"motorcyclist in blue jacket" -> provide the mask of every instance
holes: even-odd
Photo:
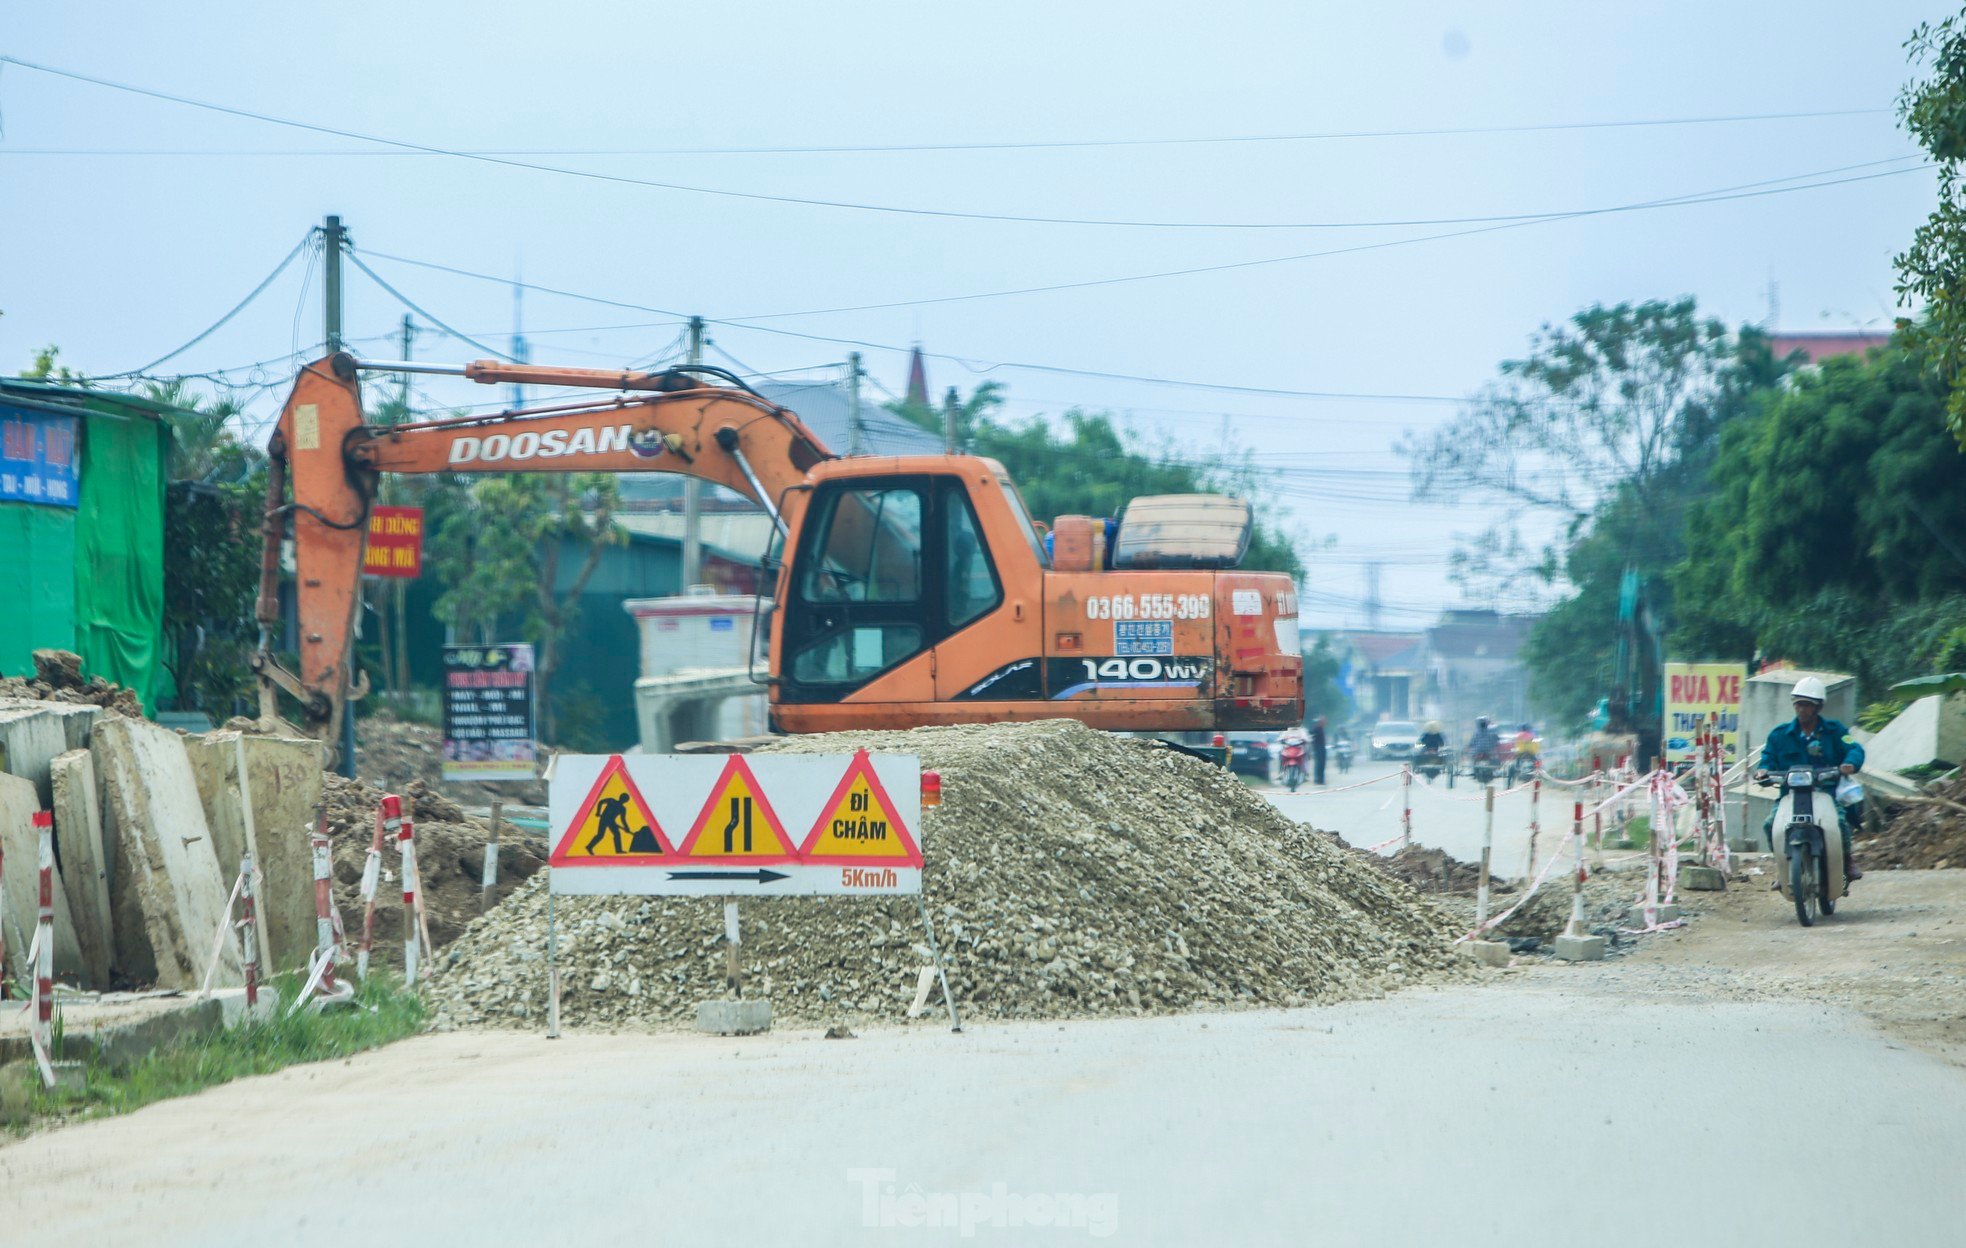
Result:
[[[1758,778],[1796,768],[1836,767],[1844,777],[1853,774],[1863,766],[1866,752],[1843,724],[1820,715],[1827,694],[1822,680],[1808,675],[1798,681],[1791,696],[1796,718],[1768,732],[1758,764]],[[1852,823],[1862,823],[1862,807],[1860,803],[1847,808],[1836,802],[1840,825],[1845,876],[1849,880],[1861,879],[1863,873],[1855,864],[1852,851]],[[1772,836],[1773,811],[1764,824],[1764,835]]]

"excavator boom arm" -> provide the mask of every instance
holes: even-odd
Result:
[[[352,686],[348,651],[355,627],[367,523],[379,473],[672,472],[695,476],[754,498],[775,516],[782,495],[831,453],[795,415],[748,391],[703,385],[676,373],[642,374],[475,363],[452,371],[482,382],[614,389],[650,392],[467,418],[385,426],[364,423],[357,380],[362,365],[340,354],[305,367],[269,441],[270,471],[258,616],[263,640],[255,660],[261,679],[261,716],[272,717],[274,688],[284,689],[301,700],[308,725],[334,741]],[[278,555],[291,516],[299,663],[289,674],[273,658],[271,640],[279,626]]]

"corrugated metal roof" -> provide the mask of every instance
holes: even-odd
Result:
[[[152,419],[165,419],[195,416],[195,412],[129,393],[97,389],[76,384],[35,379],[0,377],[0,393],[15,399],[70,408],[106,405],[128,409]]]

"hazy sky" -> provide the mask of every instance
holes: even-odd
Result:
[[[1387,625],[1418,624],[1458,597],[1443,567],[1453,534],[1481,528],[1482,509],[1412,505],[1395,446],[1403,430],[1433,427],[1516,353],[1538,326],[1591,303],[1689,295],[1727,322],[1767,320],[1774,286],[1782,329],[1885,327],[1894,313],[1891,260],[1933,201],[1929,171],[1720,203],[1558,220],[1418,242],[1479,224],[1257,229],[1167,228],[1166,224],[1404,222],[1605,208],[1814,174],[1820,182],[1917,164],[1890,110],[1908,72],[1901,44],[1914,25],[1948,12],[1934,3],[1362,4],[664,4],[582,2],[509,8],[431,0],[418,4],[4,5],[0,54],[170,94],[433,148],[528,152],[507,159],[715,190],[938,211],[1162,223],[1152,228],[974,220],[750,200],[414,154],[173,104],[6,65],[0,75],[0,367],[19,368],[44,344],[93,374],[135,369],[185,342],[246,295],[326,212],[339,212],[376,273],[454,328],[507,348],[515,310],[509,286],[407,266],[383,254],[528,281],[633,307],[528,292],[523,312],[535,359],[604,366],[660,357],[678,337],[673,312],[712,317],[715,344],[751,371],[836,368],[857,339],[878,382],[899,390],[911,341],[929,349],[932,387],[1003,380],[1015,414],[1105,406],[1201,455],[1234,443],[1275,469],[1310,568],[1305,607],[1310,622],[1359,624],[1365,561],[1383,558]],[[230,324],[156,371],[202,372],[266,361],[256,413],[277,407],[293,362],[320,342],[319,277],[301,260]],[[350,270],[345,327],[362,354],[391,358],[401,304]],[[701,149],[1002,145],[1338,133],[1287,141],[760,154]],[[1686,125],[1361,137],[1356,132],[1535,127],[1846,110],[1860,115]],[[951,298],[1374,246],[1369,250],[1140,281],[986,298]],[[427,330],[415,354],[458,362],[483,353]],[[1244,388],[1239,391],[1027,370],[1012,363]],[[430,402],[486,402],[481,387],[426,385]]]

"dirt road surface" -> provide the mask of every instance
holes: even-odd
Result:
[[[1331,1008],[1112,1021],[979,1026],[960,1036],[925,1026],[828,1041],[809,1031],[750,1038],[473,1033],[427,1036],[340,1064],[300,1068],[0,1148],[7,1241],[187,1245],[250,1243],[901,1244],[960,1240],[965,1212],[977,1243],[1567,1244],[1628,1237],[1695,1245],[1835,1241],[1862,1225],[1867,1243],[1957,1244],[1966,1209],[1957,1160],[1966,1153],[1966,1070],[1957,1064],[1966,914],[1966,872],[1882,874],[1829,925],[1802,933],[1772,896],[1740,888],[1717,899],[1695,926],[1610,963],[1497,971],[1480,983]]]

